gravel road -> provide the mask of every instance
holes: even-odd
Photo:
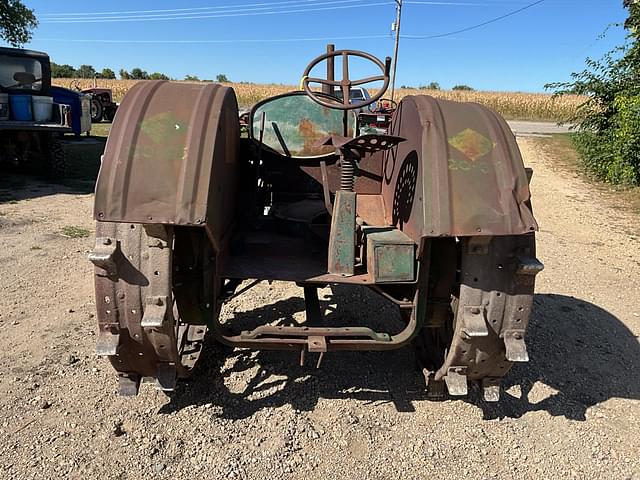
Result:
[[[554,159],[536,138],[519,138],[526,164],[536,169],[533,179],[534,204],[541,228],[538,254],[547,267],[540,275],[528,343],[531,362],[514,367],[505,382],[506,391],[500,404],[485,404],[474,390],[467,399],[431,402],[412,386],[413,353],[408,349],[385,353],[335,353],[326,357],[320,369],[297,367],[297,357],[289,353],[232,351],[210,344],[193,381],[168,396],[147,386],[137,398],[117,397],[115,376],[107,362],[93,356],[95,337],[92,268],[86,258],[93,238],[69,238],[60,233],[65,225],[93,229],[91,218],[92,195],[82,188],[58,187],[12,177],[0,179],[0,383],[0,479],[189,479],[194,478],[339,479],[539,479],[543,478],[640,479],[640,281],[640,219],[611,205],[611,200],[571,173],[554,168]],[[225,307],[224,317],[239,322],[302,316],[302,290],[278,282],[262,285]],[[323,289],[323,303],[330,311],[337,302],[350,301],[350,307],[334,314],[351,321],[356,315],[375,324],[393,321],[395,312],[370,294],[347,288]]]
[[[508,123],[510,127],[516,136],[527,136],[531,137],[542,136],[548,136],[552,134],[567,133],[571,131],[569,125],[559,125],[554,122],[515,121],[509,120]]]

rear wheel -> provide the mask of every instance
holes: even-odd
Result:
[[[89,257],[96,266],[95,279],[99,333],[96,353],[109,358],[119,377],[120,393],[124,395],[136,395],[141,380],[152,381],[162,390],[174,390],[177,379],[188,377],[198,360],[207,328],[204,324],[189,324],[184,321],[179,296],[174,295],[174,270],[179,263],[174,261],[176,236],[173,228],[161,225],[148,225],[98,222],[96,229],[96,247]],[[202,321],[202,317],[186,314],[190,321]],[[191,311],[188,304],[184,311]]]
[[[514,362],[527,362],[528,357],[524,339],[533,300],[535,274],[543,268],[535,258],[535,241],[533,233],[516,236],[462,238],[456,245],[458,260],[449,267],[449,279],[455,274],[456,280],[451,284],[449,300],[430,285],[429,293],[436,307],[429,309],[426,324],[415,343],[418,361],[427,378],[429,391],[436,396],[444,391],[444,383],[451,395],[466,395],[469,381],[478,381],[482,383],[485,400],[497,401],[499,397],[499,381],[508,371]],[[442,256],[442,246],[432,252],[442,258],[452,259],[449,246],[449,256]],[[436,261],[434,265],[435,273],[443,274]],[[437,282],[441,289],[444,282]]]
[[[104,112],[103,106],[99,99],[93,98],[91,101],[91,123],[98,123],[102,121],[103,115],[103,110]]]

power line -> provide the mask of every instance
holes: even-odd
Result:
[[[277,8],[284,8],[291,4],[304,3],[313,6],[322,0],[286,0],[284,1],[256,3],[239,5],[228,5],[166,9],[140,10],[96,12],[38,13],[39,18],[50,19],[52,20],[69,17],[81,17],[94,18],[97,16],[112,15],[155,14],[178,15],[178,12],[224,13],[224,10],[245,11],[248,7]],[[446,1],[405,1],[405,3],[420,5],[447,6],[491,6],[496,4],[485,3]],[[330,3],[348,3],[365,2],[364,6],[366,6],[366,0],[338,0]]]
[[[517,14],[523,11],[542,3],[547,0],[539,0],[503,15],[499,16],[478,24],[467,27],[454,31],[438,34],[425,36],[407,35],[403,35],[402,38],[411,39],[431,39],[440,38],[453,35],[470,31],[487,25]]]
[[[312,4],[310,8],[300,8],[305,4],[289,5],[286,10],[265,10],[265,7],[224,12],[210,12],[179,14],[153,15],[140,15],[118,16],[95,18],[96,17],[60,18],[45,19],[40,22],[50,24],[63,23],[69,24],[78,23],[103,23],[126,22],[153,21],[182,20],[216,18],[243,17],[250,16],[301,13],[336,10],[341,9],[358,8],[388,5],[394,4],[388,0],[382,2],[362,4],[334,5],[337,3],[345,3],[361,0],[335,0],[330,2],[316,3]],[[317,5],[332,5],[334,6],[317,7]],[[281,9],[286,7],[267,7]]]
[[[133,44],[224,44],[247,43],[283,43],[288,42],[311,41],[351,40],[389,38],[389,34],[379,34],[375,35],[336,36],[326,37],[287,38],[273,39],[235,39],[213,40],[208,39],[196,40],[163,39],[157,40],[146,40],[142,39],[138,40],[116,39],[78,39],[56,38],[35,38],[34,41],[49,42],[89,43]]]
[[[244,9],[247,7],[269,7],[288,4],[305,2],[311,4],[320,0],[284,0],[286,1],[271,2],[237,5],[226,5],[203,7],[196,7],[169,9],[139,10],[133,11],[88,12],[51,13],[41,13],[37,16],[42,17],[49,17],[85,16],[89,17],[105,15],[147,14],[160,13],[206,11],[210,11],[231,9],[233,10]],[[364,0],[342,0],[345,2],[356,2]]]

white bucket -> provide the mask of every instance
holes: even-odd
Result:
[[[9,95],[5,93],[0,93],[0,121],[4,121],[9,120]]]
[[[32,96],[32,105],[33,109],[34,121],[39,122],[46,122],[51,120],[53,111],[53,98],[48,96]]]

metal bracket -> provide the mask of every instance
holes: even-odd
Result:
[[[544,266],[537,258],[523,257],[518,257],[519,264],[516,273],[520,275],[527,275],[534,276],[541,272],[544,268]]]
[[[114,242],[111,238],[105,237],[96,238],[96,243],[94,249],[89,253],[88,258],[95,266],[106,271],[109,276],[117,275],[117,266],[114,259],[117,248],[117,242]]]
[[[322,336],[308,336],[308,348],[309,352],[323,353],[327,352],[327,348],[326,337]]]
[[[142,327],[161,327],[163,324],[166,317],[168,306],[168,296],[147,296],[146,300],[146,304],[143,317],[140,323]]]
[[[514,362],[528,362],[529,360],[526,344],[524,340],[524,330],[505,330],[503,333],[503,338],[505,346],[507,360]]]
[[[120,333],[114,333],[110,330],[101,330],[97,338],[96,345],[96,354],[99,356],[111,356],[116,355],[120,337]]]
[[[489,334],[485,318],[485,306],[463,306],[463,322],[464,326],[462,330],[465,333],[470,337],[485,337]]]
[[[495,378],[487,377],[482,380],[483,397],[486,402],[498,402],[500,399],[500,392],[501,378]]]
[[[449,394],[453,396],[463,396],[468,394],[468,388],[466,372],[466,367],[449,367],[447,374],[444,378]]]

